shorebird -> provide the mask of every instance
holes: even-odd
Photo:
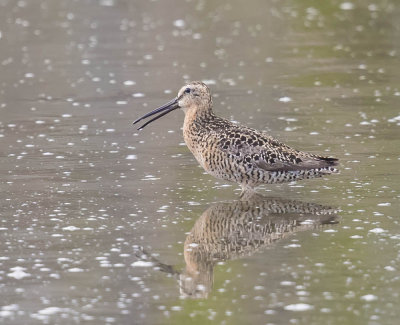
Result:
[[[133,122],[134,124],[151,116],[157,115],[139,127],[139,131],[147,125],[174,110],[180,108],[184,111],[185,117],[183,127],[183,135],[185,143],[194,156],[205,171],[217,178],[238,183],[242,188],[242,195],[247,192],[254,192],[254,187],[263,184],[281,183],[324,176],[338,171],[335,167],[338,163],[338,159],[330,157],[321,156],[297,150],[275,139],[265,132],[237,124],[215,115],[213,111],[212,98],[209,88],[202,82],[196,81],[183,86],[176,97],[164,105],[144,115]]]

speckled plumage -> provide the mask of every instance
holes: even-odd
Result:
[[[183,135],[186,144],[202,167],[210,174],[218,178],[239,183],[245,191],[262,184],[280,183],[323,176],[324,175],[339,172],[333,166],[337,165],[337,159],[319,156],[296,150],[276,140],[264,132],[233,123],[215,115],[212,109],[212,97],[209,89],[203,82],[192,82],[181,88],[177,96],[173,101],[135,121],[135,123],[144,118],[162,111],[168,110],[158,116],[163,115],[176,108],[182,108],[185,113],[185,118],[183,128]],[[142,128],[147,125],[149,121]]]

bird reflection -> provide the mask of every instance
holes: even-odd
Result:
[[[248,200],[215,203],[211,206],[198,218],[186,239],[184,245],[184,259],[187,267],[182,271],[177,271],[174,267],[160,262],[141,248],[137,253],[138,258],[149,260],[162,271],[173,275],[178,279],[181,295],[185,297],[198,298],[206,298],[212,290],[213,282],[214,266],[219,262],[250,256],[277,241],[297,232],[318,228],[327,224],[333,224],[338,222],[337,209],[317,204],[279,198],[271,198],[257,195]]]

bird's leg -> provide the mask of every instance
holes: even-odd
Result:
[[[246,184],[241,184],[242,191],[239,197],[242,200],[247,200],[256,194],[255,188]]]

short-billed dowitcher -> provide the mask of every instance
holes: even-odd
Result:
[[[296,150],[278,141],[264,132],[236,124],[215,115],[212,108],[212,97],[209,89],[204,83],[197,81],[186,85],[179,90],[177,97],[160,107],[146,114],[132,123],[134,124],[152,115],[159,114],[145,123],[138,129],[142,129],[148,124],[176,109],[181,108],[185,114],[183,129],[183,135],[186,144],[204,170],[218,178],[239,183],[242,188],[243,192],[252,191],[257,185],[287,182],[318,177],[339,172],[334,166],[338,164],[338,159],[334,158],[321,156]]]

